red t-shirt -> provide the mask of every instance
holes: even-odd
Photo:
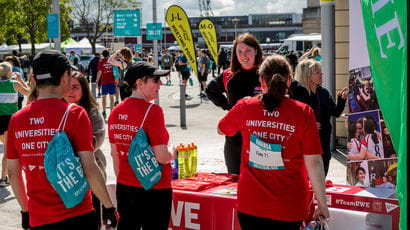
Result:
[[[28,210],[30,214],[30,226],[37,226],[57,222],[69,218],[85,214],[93,210],[90,189],[87,193],[82,202],[73,208],[67,209],[57,193],[46,178],[44,167],[44,154],[49,142],[55,134],[64,113],[69,103],[62,100],[54,98],[37,100],[29,104],[12,116],[9,126],[7,144],[7,159],[19,159],[21,166],[25,173],[28,199]],[[75,152],[93,150],[91,125],[86,112],[81,106],[73,105],[68,116],[65,128],[65,131]]]
[[[112,65],[108,63],[108,58],[102,58],[104,59],[100,59],[98,65],[97,70],[102,72],[101,75],[101,84],[108,84],[115,83],[112,70]]]
[[[128,150],[133,138],[138,130],[142,122],[144,116],[150,103],[140,99],[132,98],[128,98],[114,108],[109,117],[108,122],[108,131],[110,143],[115,144],[117,148],[117,152],[119,160],[119,172],[117,178],[117,182],[125,185],[137,187],[142,187],[131,167],[128,161]],[[169,135],[165,125],[163,110],[157,105],[153,105],[150,110],[144,123],[143,128],[147,136],[149,142],[151,146],[163,145],[167,145],[169,140]],[[162,173],[160,181],[151,188],[155,189],[171,188],[171,168],[170,164],[162,165]]]
[[[321,146],[313,110],[305,104],[286,97],[280,107],[269,113],[263,106],[257,97],[241,99],[225,116],[218,124],[219,129],[228,136],[234,135],[239,130],[242,134],[241,171],[238,186],[238,196],[237,205],[240,212],[260,217],[286,221],[296,221],[306,219],[308,211],[309,193],[308,177],[304,162],[303,155],[322,154]],[[261,170],[249,165],[250,143],[250,133],[267,143],[282,145],[281,154],[285,169],[271,170]]]

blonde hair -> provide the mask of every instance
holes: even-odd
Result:
[[[127,62],[131,63],[132,61],[132,52],[128,47],[124,47],[122,48],[121,48],[120,52],[123,57]]]
[[[0,65],[0,78],[7,78],[7,75],[10,71],[11,73],[12,68],[11,64],[8,62],[1,62]]]
[[[321,68],[321,63],[313,59],[307,59],[298,63],[297,67],[296,65],[295,75],[295,79],[298,81],[309,90],[309,94],[310,93],[310,89],[309,84],[311,75],[318,70],[322,69]]]

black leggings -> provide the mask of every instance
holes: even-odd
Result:
[[[324,168],[325,177],[327,176],[329,168],[330,162],[330,161],[332,157],[330,152],[325,152],[320,156],[322,156]]]
[[[86,214],[70,218],[54,223],[32,227],[29,229],[34,230],[74,230],[72,229],[79,230],[98,230],[98,228],[95,219],[96,221],[96,216],[95,211],[93,211]]]
[[[118,210],[120,217],[120,221],[118,226],[118,230],[138,230],[142,227],[143,230],[167,230],[168,228],[171,213],[172,197],[172,189],[153,189],[145,191],[144,189],[121,184],[117,184],[116,194],[117,198]]]
[[[230,137],[226,136],[224,148],[224,154],[225,162],[227,169],[228,173],[233,174],[239,174],[240,170],[241,155],[242,141],[242,137],[239,131],[234,136]]]
[[[302,225],[302,221],[292,221],[294,222],[283,221],[265,218],[249,215],[244,213],[238,212],[238,217],[240,224],[242,230],[295,230],[299,230],[301,225]]]

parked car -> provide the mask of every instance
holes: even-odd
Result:
[[[93,59],[94,56],[92,55],[79,55],[80,58],[79,63],[80,63],[85,67],[83,68],[88,69],[89,62]]]

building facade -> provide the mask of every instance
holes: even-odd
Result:
[[[230,16],[214,16],[209,18],[214,24],[216,28],[219,44],[232,44],[236,34],[248,32],[252,34],[258,39],[260,43],[277,43],[295,33],[303,33],[302,20],[302,14],[292,13],[277,13],[275,14],[257,14]],[[112,31],[106,32],[97,42],[104,45],[107,47],[111,47],[110,43],[117,42],[124,42],[126,45],[141,44],[146,48],[152,48],[152,41],[146,40],[146,29],[142,27],[141,32],[142,36],[138,37],[112,37]],[[190,17],[189,19],[194,41],[198,47],[205,46],[204,41],[201,36],[198,26],[200,22],[205,17]],[[159,48],[165,48],[176,45],[176,40],[167,26],[163,26],[163,39],[158,42]],[[85,33],[72,33],[72,37],[78,40],[85,36]]]

